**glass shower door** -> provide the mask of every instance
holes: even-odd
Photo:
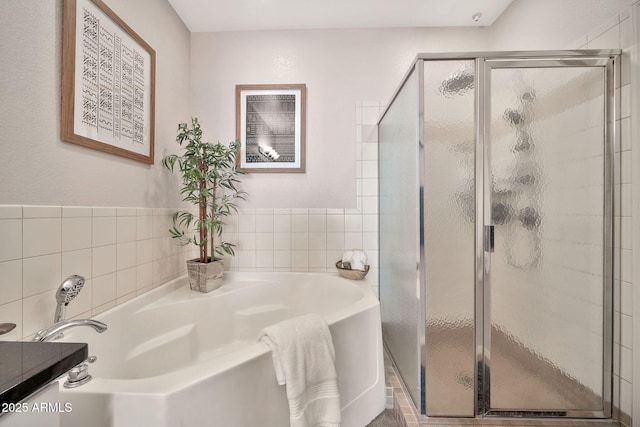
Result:
[[[490,415],[521,414],[550,416],[605,417],[611,414],[611,318],[612,220],[612,145],[610,135],[613,115],[610,100],[613,73],[610,59],[588,58],[580,60],[553,60],[485,61],[484,174],[484,342],[483,393],[480,411]]]

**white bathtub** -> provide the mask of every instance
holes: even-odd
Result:
[[[266,345],[256,341],[259,331],[266,326],[305,313],[318,313],[329,323],[336,352],[336,368],[341,399],[343,427],[363,427],[385,408],[384,381],[379,303],[365,281],[350,281],[335,274],[293,273],[225,273],[225,284],[207,295],[189,291],[186,278],[178,279],[97,316],[109,329],[101,335],[88,328],[78,328],[67,333],[63,341],[89,342],[89,353],[99,359],[89,367],[94,380],[75,389],[64,389],[60,380],[61,402],[72,403],[72,412],[62,414],[61,427],[137,427],[142,426],[181,427],[288,427],[288,405],[284,386],[277,386],[270,351]]]

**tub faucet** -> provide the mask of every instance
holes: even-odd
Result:
[[[73,320],[69,320],[58,322],[47,328],[40,330],[31,341],[42,342],[49,341],[65,330],[76,327],[83,326],[91,327],[99,333],[101,333],[107,330],[107,325],[101,322],[91,319],[77,319]]]
[[[54,324],[64,320],[66,306],[78,295],[85,283],[84,277],[77,275],[71,275],[64,280],[57,290],[56,295],[57,306],[54,318]]]

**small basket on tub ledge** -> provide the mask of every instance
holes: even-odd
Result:
[[[360,270],[356,270],[348,269],[344,268],[341,260],[338,260],[335,265],[338,271],[338,274],[342,277],[353,280],[362,280],[366,276],[369,271],[369,265],[366,265],[364,271]]]
[[[348,250],[343,252],[341,260],[336,263],[336,267],[340,276],[352,280],[362,280],[367,274],[369,270],[369,265],[367,265],[368,256],[362,250],[354,249],[352,250]]]

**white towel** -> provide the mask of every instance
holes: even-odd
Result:
[[[271,347],[274,367],[278,384],[285,385],[290,411],[290,427],[339,427],[341,421],[340,398],[337,386],[337,376],[335,368],[335,352],[329,328],[323,318],[315,314],[309,314],[281,322],[263,329],[258,339]]]
[[[365,267],[367,263],[367,255],[362,251],[358,250],[354,250],[351,259],[351,267],[354,271],[355,270],[365,271]]]
[[[343,251],[342,258],[342,263],[348,262],[350,266],[350,269],[355,270],[365,271],[367,263],[367,254],[360,250],[355,249],[351,250]]]

